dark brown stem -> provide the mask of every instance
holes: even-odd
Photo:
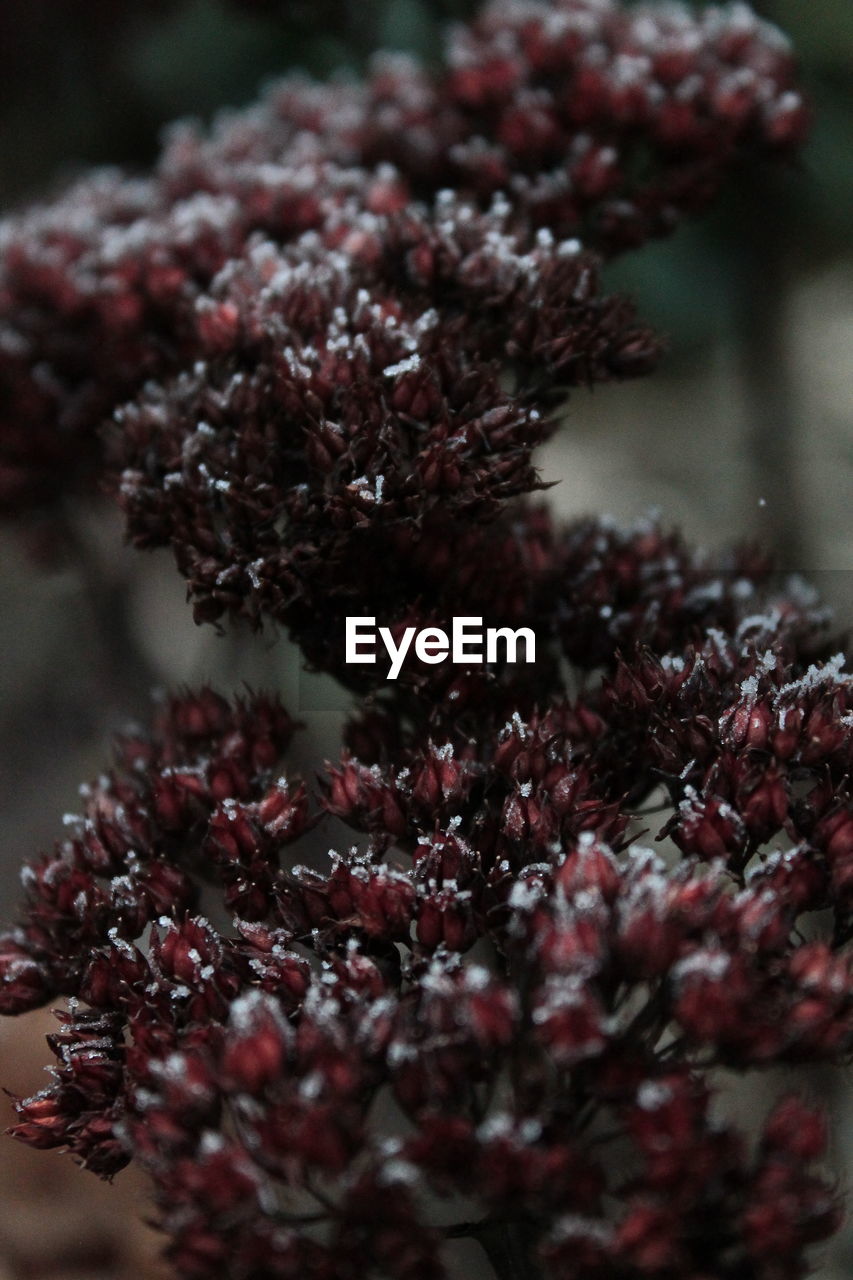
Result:
[[[462,1222],[444,1227],[444,1234],[447,1239],[473,1238],[478,1241],[489,1259],[498,1280],[540,1280],[540,1271],[532,1257],[530,1229],[518,1222],[487,1219],[477,1222]]]
[[[497,1280],[539,1280],[540,1273],[531,1256],[528,1234],[521,1224],[509,1222],[492,1222],[480,1228],[477,1237],[495,1272]]]

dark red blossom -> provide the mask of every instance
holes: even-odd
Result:
[[[667,777],[673,821],[685,832],[702,802],[687,743],[669,771],[640,775],[626,804],[624,755],[643,760],[683,717],[681,700],[701,695],[708,719],[704,772],[711,780],[763,759],[772,773],[792,765],[772,758],[770,741],[731,740],[731,715],[712,713],[740,696],[802,707],[815,697],[846,708],[850,686],[838,660],[804,666],[792,654],[809,631],[802,608],[754,613],[757,601],[741,589],[739,604],[710,592],[720,611],[744,611],[683,657],[641,649],[618,668],[647,694],[621,719],[606,685],[523,720],[520,714],[473,737],[448,720],[442,747],[403,736],[391,759],[366,766],[350,756],[327,773],[326,806],[366,835],[365,843],[325,860],[300,861],[309,812],[302,788],[276,776],[293,723],[274,703],[259,699],[232,707],[208,691],[168,703],[151,735],[136,730],[117,746],[117,768],[86,795],[87,814],[54,859],[29,875],[29,901],[2,954],[6,1008],[29,1008],[54,991],[84,998],[93,1012],[70,1014],[52,1046],[60,1061],[53,1086],[20,1104],[15,1135],[37,1146],[64,1146],[104,1175],[134,1157],[151,1173],[175,1262],[184,1275],[243,1274],[261,1241],[279,1275],[303,1258],[309,1274],[338,1275],[344,1259],[383,1257],[390,1275],[442,1275],[445,1230],[479,1239],[491,1258],[513,1247],[547,1275],[688,1275],[701,1264],[733,1279],[759,1263],[768,1278],[802,1274],[801,1250],[837,1224],[832,1187],[809,1166],[823,1151],[822,1125],[790,1099],[771,1116],[759,1150],[710,1118],[702,1068],[845,1060],[853,1048],[853,976],[845,947],[850,908],[835,892],[829,848],[812,843],[813,811],[787,791],[778,822],[799,844],[777,852],[756,829],[747,842],[665,861],[628,838],[633,810]],[[177,877],[184,896],[155,907],[145,886],[158,866]],[[837,920],[835,942],[804,942],[800,925],[828,907]],[[817,766],[801,764],[797,777],[850,770],[846,734]],[[751,832],[750,792],[734,798],[743,832]],[[239,798],[221,799],[218,782],[227,762]],[[608,1144],[630,1142],[636,1161],[610,1158]],[[783,1199],[785,1248],[776,1245]]]
[[[740,4],[696,15],[678,6],[622,6],[613,0],[510,1],[453,32],[438,71],[383,57],[363,84],[288,82],[204,135],[182,126],[149,179],[87,178],[57,203],[8,221],[0,245],[0,501],[8,510],[56,498],[68,458],[87,477],[94,429],[105,421],[113,482],[137,546],[171,545],[201,620],[272,618],[288,627],[310,664],[371,695],[349,724],[340,758],[303,784],[282,765],[295,724],[274,698],[230,702],[208,689],[164,701],[149,728],[130,728],[53,853],[26,866],[19,921],[0,941],[0,1012],[19,1013],[63,996],[52,1083],[19,1104],[15,1136],[37,1147],[61,1146],[105,1177],[133,1158],[150,1174],[171,1260],[182,1277],[441,1280],[457,1239],[477,1240],[499,1277],[798,1280],[838,1218],[821,1120],[794,1097],[779,1102],[755,1142],[719,1117],[713,1071],[848,1062],[853,1048],[853,736],[853,686],[814,599],[748,548],[712,560],[646,519],[629,530],[595,519],[560,528],[523,497],[540,486],[532,451],[554,429],[568,390],[648,372],[660,350],[626,302],[601,291],[599,258],[662,233],[706,202],[738,160],[792,153],[805,119],[785,41]],[[394,634],[468,614],[537,631],[536,666],[415,663],[396,683],[344,663],[343,618],[375,614]]]
[[[452,29],[436,71],[399,56],[378,59],[365,83],[323,86],[295,78],[272,87],[259,107],[222,119],[208,138],[185,126],[175,130],[151,178],[132,179],[107,173],[84,179],[53,204],[7,219],[0,232],[0,506],[7,511],[50,506],[68,489],[90,484],[96,464],[94,430],[149,379],[163,380],[261,337],[264,311],[251,318],[225,286],[232,269],[244,270],[260,240],[303,257],[308,235],[369,271],[396,244],[413,280],[429,292],[446,276],[436,302],[452,349],[453,322],[445,313],[454,250],[441,245],[441,191],[454,191],[461,208],[502,206],[521,256],[532,251],[538,231],[559,243],[578,233],[586,245],[608,253],[638,245],[708,203],[732,167],[746,158],[789,156],[804,136],[808,115],[795,82],[793,59],[783,36],[740,5],[693,15],[682,8],[631,7],[589,0],[555,0],[551,3],[489,5],[471,26]],[[576,380],[588,357],[559,313],[516,306],[521,356],[538,346],[535,360]],[[626,374],[649,367],[649,341],[624,330],[610,346],[609,372]],[[423,418],[437,389],[417,379],[390,391],[395,410]],[[455,483],[451,460],[438,450],[424,455],[420,478],[429,492]],[[336,447],[309,410],[314,459],[334,456]],[[474,255],[463,269],[469,288],[490,283]],[[290,346],[297,352],[315,323],[304,313]],[[492,305],[508,304],[507,285],[499,283]],[[550,288],[531,279],[531,290],[544,301]],[[412,238],[411,219],[432,228]]]

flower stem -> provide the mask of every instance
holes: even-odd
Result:
[[[538,1280],[539,1270],[532,1259],[526,1232],[521,1224],[510,1222],[491,1222],[479,1231],[477,1236],[495,1272],[497,1280]]]

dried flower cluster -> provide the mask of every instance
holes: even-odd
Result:
[[[84,812],[55,852],[26,871],[26,912],[3,944],[3,1011],[20,1012],[60,993],[74,998],[51,1045],[58,1059],[55,1084],[20,1104],[16,1135],[36,1146],[67,1146],[85,1165],[107,1176],[135,1157],[151,1172],[180,1275],[440,1277],[445,1241],[471,1234],[499,1261],[512,1243],[532,1275],[795,1277],[804,1274],[803,1249],[838,1223],[833,1187],[810,1166],[825,1145],[821,1121],[793,1098],[771,1111],[756,1151],[715,1114],[708,1069],[841,1060],[853,1045],[853,991],[850,956],[853,825],[849,795],[853,691],[838,659],[803,665],[823,645],[821,620],[807,604],[762,598],[748,578],[709,578],[694,594],[706,640],[688,645],[676,620],[666,635],[609,664],[604,680],[578,698],[473,735],[451,718],[429,741],[371,715],[350,727],[352,750],[323,775],[319,807],[279,764],[293,726],[279,706],[261,698],[233,706],[209,691],[169,701],[150,735],[135,732],[119,741],[116,768],[84,793]],[[669,830],[684,856],[666,861],[636,843],[636,811],[661,782],[668,796]],[[360,844],[302,864],[299,842],[324,808],[363,834]],[[644,527],[601,550],[598,569],[613,579],[620,564],[651,565],[656,531]],[[644,586],[635,582],[613,611],[620,634],[644,633]],[[832,941],[805,941],[816,912],[832,912]]]
[[[647,372],[659,350],[626,301],[601,293],[598,257],[641,242],[705,202],[736,159],[792,149],[805,119],[782,38],[739,5],[694,17],[681,7],[623,8],[606,0],[498,4],[454,35],[441,73],[386,59],[362,87],[288,83],[205,137],[180,129],[152,179],[91,178],[57,204],[6,223],[2,241],[4,498],[9,508],[52,499],[61,488],[60,461],[93,469],[92,434],[104,420],[115,488],[137,545],[172,544],[202,621],[234,614],[285,623],[314,665],[355,683],[343,663],[343,616],[373,612],[394,629],[471,613],[538,631],[535,668],[424,668],[372,698],[348,727],[342,758],[306,783],[282,770],[294,723],[273,697],[230,702],[208,689],[164,701],[150,730],[129,730],[54,852],[27,867],[20,923],[0,939],[0,1011],[13,1015],[65,996],[52,1085],[18,1104],[17,1138],[64,1149],[107,1178],[133,1158],[150,1172],[171,1258],[182,1277],[440,1280],[463,1238],[479,1242],[500,1279],[797,1280],[840,1218],[834,1186],[818,1164],[826,1143],[823,1121],[799,1098],[780,1099],[753,1143],[722,1115],[724,1073],[848,1061],[853,1047],[853,684],[807,589],[776,584],[758,553],[702,558],[650,521],[626,531],[593,519],[561,529],[523,497],[539,486],[531,451],[551,431],[569,388]],[[640,843],[650,813],[660,813],[660,855]]]
[[[498,5],[452,34],[442,68],[432,73],[403,58],[380,59],[367,83],[324,86],[290,79],[271,91],[259,107],[222,120],[209,138],[179,129],[150,180],[131,180],[108,173],[84,180],[53,204],[7,220],[0,230],[0,502],[5,510],[48,506],[71,487],[73,473],[89,484],[98,459],[93,435],[116,407],[150,379],[162,380],[207,358],[209,350],[244,352],[246,341],[227,295],[228,276],[254,273],[260,243],[292,247],[283,260],[292,269],[333,248],[354,289],[368,252],[410,251],[413,297],[436,291],[430,255],[447,235],[449,255],[457,251],[456,225],[475,204],[485,211],[499,194],[513,254],[525,260],[542,228],[558,242],[578,232],[588,247],[613,252],[669,230],[680,216],[703,206],[736,161],[790,153],[803,134],[806,110],[793,82],[792,56],[780,35],[739,5],[694,16],[681,7],[625,8],[608,0],[566,0],[562,3]],[[347,288],[334,280],[317,291],[318,317],[302,313],[294,350],[325,334],[335,293]],[[454,264],[444,263],[445,285],[438,290],[439,335],[446,326]],[[445,188],[455,193],[450,211],[438,196]],[[497,304],[511,292],[511,280],[500,287]],[[323,352],[301,362],[313,371]]]

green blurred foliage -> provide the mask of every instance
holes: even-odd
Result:
[[[744,318],[743,292],[761,279],[761,264],[754,259],[767,259],[765,271],[783,274],[784,280],[767,280],[767,296],[802,275],[852,253],[851,218],[853,207],[853,0],[757,0],[752,7],[786,31],[799,55],[802,79],[815,113],[812,136],[799,163],[785,173],[752,171],[740,186],[732,184],[716,208],[698,222],[682,226],[675,239],[644,247],[643,253],[627,257],[610,267],[608,280],[638,297],[647,320],[671,338],[670,361],[695,360],[699,349],[709,350],[713,341],[737,336]]]
[[[808,243],[803,248],[812,257],[851,249],[850,212],[853,205],[853,3],[849,0],[764,0],[755,7],[787,32],[799,53],[804,83],[813,103],[815,120],[812,138],[803,159],[804,172],[791,201],[791,211]]]
[[[334,32],[309,32],[261,17],[253,17],[209,0],[191,0],[161,22],[147,25],[136,40],[122,50],[123,69],[128,81],[149,102],[153,118],[170,119],[186,115],[206,117],[223,104],[234,105],[252,100],[260,82],[279,72],[282,67],[300,66],[322,77],[347,62],[347,49]]]

